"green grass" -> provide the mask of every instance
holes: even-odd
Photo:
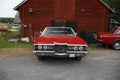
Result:
[[[2,27],[8,25],[4,23],[0,23],[0,28],[4,28]]]
[[[32,48],[32,43],[27,43],[18,41],[17,43],[10,43],[9,44],[8,39],[15,38],[20,38],[19,32],[13,32],[10,34],[11,33],[7,34],[5,33],[2,35],[0,31],[0,49],[7,48]],[[0,23],[0,27],[4,26],[5,24]]]
[[[27,43],[18,41],[17,43],[12,42],[8,42],[8,39],[13,38],[16,38],[16,35],[14,34],[13,33],[11,38],[11,34],[10,36],[6,34],[5,34],[2,36],[1,32],[0,34],[0,49],[3,48],[31,48],[32,47],[32,43]],[[19,38],[18,35],[17,38]]]
[[[19,42],[15,43],[10,43],[6,40],[4,39],[0,39],[0,49],[3,48],[32,48],[32,43]]]

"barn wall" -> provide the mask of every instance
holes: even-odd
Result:
[[[21,27],[22,32],[21,32],[23,37],[32,35],[36,32],[39,32],[43,30],[46,26],[50,26],[52,20],[59,20],[72,21],[76,21],[77,23],[77,31],[78,33],[83,30],[88,30],[105,31],[107,29],[108,23],[108,16],[109,10],[102,4],[97,0],[29,0],[23,5],[19,8],[21,23],[22,29]]]
[[[55,0],[55,7],[54,11],[55,9],[54,19],[56,19],[69,20],[74,19],[74,10],[75,0]]]
[[[43,30],[46,26],[50,26],[51,25],[51,21],[54,20],[61,20],[72,21],[74,18],[74,6],[75,0],[30,0],[22,6],[21,7],[19,10],[20,12],[21,23],[24,24],[20,26],[22,26],[22,36],[26,36],[30,35],[29,36],[34,34],[35,32],[39,32]],[[31,10],[33,11],[30,11]]]
[[[44,29],[44,27],[49,26],[50,26],[50,23],[54,15],[54,0],[29,0],[27,3],[20,8],[21,18],[21,23],[23,24],[22,27],[22,36],[29,36],[34,35],[35,32],[39,32],[38,33]]]
[[[80,32],[82,30],[90,30],[101,31],[105,31],[107,29],[108,25],[107,26],[108,22],[108,12],[110,11],[97,0],[76,0],[76,1],[75,5],[76,4],[75,8],[76,6],[75,11],[75,18],[78,22],[78,32]]]

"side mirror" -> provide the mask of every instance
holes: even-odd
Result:
[[[40,31],[40,34],[42,34],[42,31]]]

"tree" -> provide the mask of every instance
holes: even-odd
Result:
[[[0,18],[0,22],[3,23],[13,23],[14,18]]]
[[[102,0],[104,1],[113,8],[115,9],[115,13],[114,14],[110,14],[110,18],[114,19],[120,22],[120,0]]]

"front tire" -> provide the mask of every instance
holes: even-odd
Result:
[[[37,56],[37,59],[40,61],[45,59],[45,57],[43,56]]]
[[[82,60],[82,57],[75,57],[75,60],[80,61]]]
[[[113,43],[112,48],[116,50],[120,50],[120,41],[117,41]]]

